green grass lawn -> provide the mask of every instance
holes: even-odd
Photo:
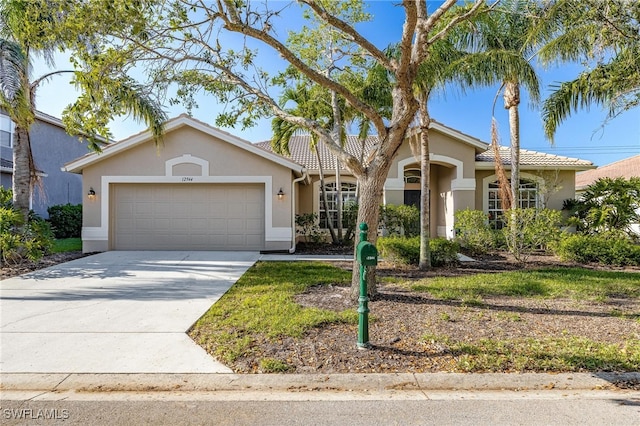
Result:
[[[478,274],[459,277],[440,277],[414,282],[405,282],[404,285],[415,291],[422,292],[427,292],[435,298],[446,300],[480,300],[484,297],[497,296],[508,296],[528,298],[570,298],[578,300],[585,300],[604,301],[611,297],[635,298],[640,297],[640,274],[610,271],[599,271],[580,268],[547,268],[538,270],[526,270],[511,272]],[[401,283],[398,279],[393,281]]]
[[[314,327],[330,323],[357,323],[356,307],[340,312],[303,307],[294,302],[295,295],[303,292],[311,286],[326,284],[349,285],[351,273],[323,263],[307,262],[258,262],[194,325],[190,333],[192,338],[221,361],[231,363],[243,356],[250,356],[253,347],[263,339],[273,342],[287,336],[295,339]],[[640,340],[631,331],[628,338],[616,343],[594,341],[583,337],[567,335],[546,335],[536,339],[526,338],[505,340],[497,339],[481,339],[469,341],[455,341],[446,335],[433,335],[425,323],[422,333],[425,344],[436,343],[446,346],[455,359],[455,371],[636,371],[640,370]],[[640,296],[640,274],[631,272],[597,271],[579,268],[548,268],[537,270],[432,278],[416,281],[403,281],[399,279],[384,279],[417,292],[427,292],[434,299],[462,302],[462,306],[481,309],[486,298],[507,296],[521,299],[571,299],[593,303],[604,303],[611,298],[637,300]],[[264,372],[285,372],[288,368],[285,362],[277,359],[266,358],[259,361]],[[610,315],[622,321],[640,322],[640,313]],[[520,316],[515,313],[498,313],[495,320],[520,321]],[[435,317],[434,321],[448,321],[452,318]]]
[[[298,337],[311,328],[325,323],[346,321],[357,323],[357,313],[353,310],[337,313],[333,311],[302,307],[294,302],[294,296],[311,286],[321,284],[332,284],[349,285],[351,277],[351,273],[322,263],[306,262],[259,262],[247,271],[236,284],[197,321],[190,334],[201,345],[209,349],[214,348],[211,352],[224,361],[232,361],[246,352],[251,347],[252,335],[260,334],[272,339],[284,336]]]
[[[82,251],[82,242],[81,238],[67,238],[65,239],[58,239],[54,241],[54,245],[51,251],[53,253],[58,253],[74,251]]]

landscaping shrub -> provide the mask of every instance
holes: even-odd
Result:
[[[380,237],[377,241],[377,247],[381,256],[386,260],[395,264],[408,264],[417,265],[419,261],[420,245],[420,237],[411,237],[411,238],[396,236],[391,236],[389,237]]]
[[[498,242],[496,237],[497,232],[491,229],[488,222],[488,216],[484,211],[466,209],[455,212],[455,230],[456,236],[455,241],[463,248],[474,254],[483,254],[496,247]]]
[[[389,204],[381,207],[380,214],[380,225],[387,230],[389,236],[398,236],[413,237],[420,234],[420,213],[417,207],[408,205],[395,205]]]
[[[352,245],[359,228],[357,222],[358,207],[359,207],[358,203],[353,200],[347,200],[343,205],[343,211],[344,235],[344,243]]]
[[[82,205],[80,204],[74,205],[67,204],[63,205],[58,205],[50,206],[47,210],[49,214],[49,221],[56,239],[73,238],[77,238],[81,236],[82,222]]]
[[[505,226],[502,230],[506,241],[508,250],[513,254],[516,259],[522,261],[526,260],[527,256],[536,251],[547,251],[551,245],[555,243],[560,239],[562,218],[561,211],[546,209],[539,210],[532,208],[527,209],[515,209],[504,213]],[[516,233],[515,238],[510,234],[514,220]]]
[[[306,242],[318,243],[322,241],[323,236],[319,228],[318,221],[318,215],[315,213],[308,213],[306,214],[296,214],[295,218],[295,222],[297,226],[297,233],[303,236]]]
[[[8,263],[16,264],[25,259],[34,261],[39,259],[50,250],[53,244],[53,236],[49,224],[35,215],[30,215],[29,221],[24,225],[22,215],[19,210],[15,209],[11,203],[11,190],[2,189],[0,192],[0,256],[3,264]]]
[[[420,246],[420,237],[408,237],[391,236],[378,238],[377,243],[377,247],[382,257],[386,260],[392,263],[398,264],[417,265],[419,262]],[[456,242],[447,240],[443,238],[430,239],[429,245],[431,252],[431,265],[436,267],[454,264],[458,263],[457,253],[460,247]]]
[[[596,263],[619,266],[630,265],[640,265],[640,246],[634,244],[629,238],[617,233],[606,233],[608,234],[590,235],[583,235],[579,234],[567,236],[555,245],[555,252],[561,259],[581,263]]]
[[[431,265],[435,267],[450,265],[456,265],[459,261],[457,255],[459,251],[460,247],[457,242],[443,238],[430,239],[429,243],[431,254]]]
[[[565,200],[563,208],[571,213],[570,223],[576,226],[579,232],[589,234],[617,231],[625,232],[628,236],[633,236],[632,225],[640,221],[640,177],[632,177],[627,179],[621,177],[616,179],[606,178],[601,178],[587,187],[579,200],[571,199]]]

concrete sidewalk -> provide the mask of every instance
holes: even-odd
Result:
[[[0,370],[4,373],[231,373],[230,369],[214,359],[185,334],[191,325],[221,297],[259,257],[258,252],[140,252],[112,251],[86,257],[2,281],[0,285]]]

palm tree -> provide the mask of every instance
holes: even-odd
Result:
[[[558,35],[540,51],[540,56],[543,62],[548,63],[559,60],[574,62],[580,61],[596,62],[593,66],[582,72],[573,80],[555,86],[555,90],[543,104],[543,114],[545,133],[551,142],[558,126],[574,112],[580,108],[588,108],[592,103],[607,107],[609,111],[607,120],[613,118],[622,112],[640,105],[640,3],[621,0],[608,0],[604,2],[593,0],[562,0],[550,2],[546,20],[541,22],[538,28],[545,32],[556,31]]]
[[[29,137],[29,130],[35,119],[35,93],[38,85],[54,74],[47,74],[35,80],[30,79],[32,54],[41,54],[51,65],[54,50],[58,44],[54,38],[44,36],[45,32],[51,30],[54,20],[47,10],[36,11],[27,1],[7,1],[2,3],[0,10],[0,106],[15,124],[13,148],[13,204],[22,213],[25,223],[28,217],[32,189],[36,177]],[[25,25],[23,20],[29,21],[31,25]]]
[[[540,82],[531,62],[535,55],[538,42],[531,35],[539,13],[536,3],[524,0],[507,0],[499,7],[467,23],[456,35],[459,45],[471,53],[454,64],[456,72],[462,83],[469,87],[501,83],[498,93],[502,93],[505,108],[509,113],[510,142],[511,146],[511,171],[510,196],[513,205],[505,205],[509,200],[503,199],[503,209],[517,208],[520,182],[520,126],[519,121],[520,89],[525,87],[533,103],[540,102]],[[501,182],[501,186],[506,189],[507,182]],[[497,132],[492,131],[492,139],[497,136]],[[502,162],[496,158],[496,165]]]
[[[56,12],[55,3],[50,4],[49,0],[42,0],[38,2],[14,0],[7,0],[0,3],[0,106],[15,124],[15,135],[13,147],[13,205],[21,211],[26,223],[28,217],[31,195],[36,176],[29,135],[30,128],[35,120],[35,95],[39,85],[54,76],[64,73],[75,73],[77,84],[84,92],[79,101],[89,98],[96,102],[95,108],[102,108],[110,113],[126,111],[132,113],[134,118],[146,120],[158,141],[162,131],[166,115],[158,104],[141,92],[137,91],[137,87],[125,78],[121,78],[112,85],[105,81],[101,85],[92,84],[91,71],[55,70],[32,80],[31,56],[36,55],[42,56],[50,67],[54,66],[53,57],[54,51],[66,44],[61,31],[64,23]],[[100,150],[95,137],[91,133],[87,136],[90,142],[89,149]],[[67,123],[82,122],[81,117],[71,116]],[[67,132],[82,133],[84,129],[67,127]],[[90,87],[98,89],[91,93]],[[100,92],[101,97],[96,96]]]
[[[294,102],[296,106],[288,111],[295,114],[320,121],[326,121],[330,125],[332,112],[325,95],[317,86],[310,87],[304,83],[299,83],[296,88],[286,88],[280,99],[283,106],[290,102]],[[276,116],[272,121],[273,136],[271,142],[272,149],[279,154],[289,154],[289,141],[293,135],[307,131],[304,127],[290,123]],[[324,169],[319,151],[319,141],[316,134],[310,133],[310,147],[316,154],[319,167],[321,198],[325,212],[327,213],[327,224],[333,244],[340,243],[341,236],[337,235],[333,226],[333,220],[328,215],[329,211],[324,176]],[[337,203],[337,208],[341,209],[341,203]],[[336,190],[339,181],[336,177]],[[341,197],[340,192],[336,196]],[[339,214],[338,220],[342,219]],[[336,174],[340,172],[336,169]]]

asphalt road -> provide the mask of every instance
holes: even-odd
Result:
[[[343,392],[315,394],[248,392],[239,393],[199,392],[148,392],[98,393],[57,395],[55,401],[29,400],[0,401],[0,422],[4,425],[42,424],[89,425],[352,425],[613,425],[621,426],[640,424],[640,398],[637,392],[581,391],[515,392],[511,391],[463,392],[441,391],[424,395],[410,394],[385,400],[385,395],[357,394]]]

